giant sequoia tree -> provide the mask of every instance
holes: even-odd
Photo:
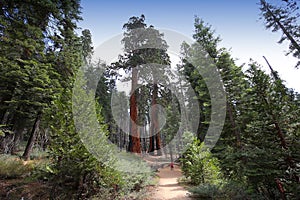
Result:
[[[125,29],[124,37],[122,41],[125,48],[125,54],[121,56],[119,61],[113,65],[113,69],[123,69],[127,71],[131,71],[131,82],[130,105],[130,117],[131,121],[130,126],[130,132],[128,150],[139,154],[141,150],[140,131],[138,127],[140,123],[139,116],[142,112],[143,108],[148,106],[143,104],[139,109],[137,100],[138,92],[141,91],[138,87],[139,85],[138,80],[147,82],[152,81],[151,94],[152,98],[151,103],[153,107],[152,118],[150,128],[151,135],[149,151],[153,152],[155,148],[154,144],[156,144],[156,148],[158,151],[161,147],[161,143],[157,113],[158,112],[156,107],[159,89],[158,77],[165,73],[166,70],[162,66],[169,64],[169,58],[166,52],[167,48],[166,42],[162,39],[163,35],[152,26],[146,27],[144,14],[140,17],[131,17],[128,23],[124,24],[123,28]]]

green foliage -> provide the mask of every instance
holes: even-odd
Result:
[[[79,14],[79,1],[73,0],[67,2],[42,0],[33,3],[28,3],[15,0],[10,1],[2,1],[1,6],[0,21],[1,25],[0,30],[1,35],[0,42],[1,46],[0,55],[0,65],[1,69],[0,73],[1,81],[0,86],[1,90],[0,111],[0,119],[2,124],[6,125],[13,134],[5,136],[8,138],[14,138],[10,145],[5,139],[1,141],[1,147],[3,152],[15,154],[19,147],[20,140],[29,138],[29,133],[38,133],[30,129],[37,129],[42,127],[47,128],[47,124],[42,118],[40,127],[33,127],[34,122],[37,117],[38,113],[48,113],[53,100],[57,98],[68,76],[71,76],[74,65],[79,66],[75,56],[70,56],[71,49],[74,50],[76,45],[76,39],[74,32],[76,28],[76,21],[80,19]],[[66,70],[70,73],[66,75]],[[6,147],[11,145],[11,149]],[[30,153],[31,147],[28,152]]]
[[[151,177],[149,173],[125,173],[127,174],[123,174],[123,182],[122,189],[125,195],[126,194],[130,194],[130,193],[135,191],[139,191],[150,183]]]
[[[216,194],[227,195],[229,199],[243,194],[232,189],[232,182],[238,182],[242,188],[247,188],[246,193],[248,197],[255,198],[261,197],[268,199],[273,199],[285,197],[293,199],[298,195],[299,173],[299,150],[299,119],[298,114],[299,110],[298,95],[292,90],[285,87],[284,83],[276,72],[270,67],[272,75],[268,75],[259,68],[257,63],[251,63],[248,71],[243,72],[241,67],[236,66],[229,52],[224,49],[216,49],[220,37],[214,37],[214,31],[202,21],[196,17],[195,24],[196,33],[194,37],[212,58],[221,74],[227,98],[227,108],[226,119],[220,139],[212,151],[211,157],[218,158],[218,166],[226,180],[222,185],[217,185],[218,190],[213,186],[202,185],[200,189],[196,189],[199,193],[207,187],[213,187],[214,194],[207,193],[208,197]],[[202,141],[210,121],[209,115],[211,114],[209,94],[203,78],[198,74],[194,66],[183,60],[182,72],[190,82],[199,97],[199,105],[203,116],[199,126],[198,138]],[[189,179],[194,179],[194,183],[206,183],[203,179],[204,175],[197,176],[197,170],[193,170],[192,166],[197,165],[201,170],[204,166],[202,162],[197,162],[196,156],[192,156],[189,162],[185,161],[183,168],[184,174],[190,174]],[[182,44],[184,59],[191,59],[201,66],[206,64],[200,60],[202,49],[192,45]],[[191,155],[195,152],[199,152],[198,146],[189,149]],[[279,191],[280,186],[284,191]],[[274,25],[270,20],[270,26]]]
[[[108,137],[117,141],[126,136],[117,126],[111,113],[110,104],[111,93],[115,86],[116,70],[123,69],[126,73],[141,64],[152,63],[168,65],[170,61],[166,51],[168,47],[161,33],[151,26],[147,27],[144,16],[131,18],[124,26],[125,31],[123,41],[126,51],[119,61],[105,71],[105,77],[99,77],[101,69],[108,67],[100,61],[95,69],[90,62],[93,51],[90,30],[84,30],[81,37],[76,35],[77,21],[81,19],[79,0],[59,1],[37,1],[32,4],[16,0],[1,2],[0,23],[0,89],[0,150],[6,153],[15,153],[27,140],[32,128],[42,131],[50,129],[49,162],[24,162],[16,157],[0,156],[0,178],[22,178],[28,175],[50,181],[54,185],[51,198],[63,199],[74,198],[81,199],[96,198],[105,199],[134,198],[128,194],[139,191],[147,184],[152,173],[146,165],[134,156],[117,154],[116,148],[107,142]],[[271,76],[262,71],[257,63],[252,62],[246,72],[242,72],[242,67],[236,66],[229,52],[224,49],[218,49],[220,38],[214,36],[214,31],[196,16],[194,38],[197,43],[190,46],[185,43],[182,46],[182,65],[178,66],[179,71],[190,83],[195,93],[200,109],[200,119],[197,137],[181,158],[182,170],[188,181],[195,186],[191,191],[201,199],[277,199],[282,198],[295,199],[299,196],[300,158],[300,126],[299,121],[300,95],[285,87],[284,82],[271,67]],[[170,92],[156,83],[155,78],[169,74],[171,69],[154,66],[138,73],[142,81],[153,81],[153,85],[148,85],[137,90],[138,123],[145,125],[150,117],[148,111],[152,104],[160,104],[165,106],[167,123],[162,131],[164,141],[169,142],[178,130],[180,123],[185,123],[184,131],[193,123],[180,121],[180,111],[178,103]],[[298,13],[299,9],[295,0],[283,1],[281,6],[275,6],[261,0],[261,13],[265,21],[266,28],[276,31],[282,30],[283,34],[280,42],[290,41],[289,51],[298,59],[300,55]],[[210,153],[202,143],[210,123],[212,111],[212,101],[205,79],[210,66],[207,60],[207,53],[222,77],[227,99],[227,116],[220,140]],[[115,107],[120,118],[124,118],[128,111],[127,105],[121,104]],[[44,159],[46,153],[35,149],[30,158]],[[98,83],[96,98],[86,88]],[[141,44],[160,45],[161,50],[150,48],[140,49]],[[39,113],[44,113],[39,127],[32,126]],[[147,31],[138,38],[134,28],[141,28]],[[182,135],[184,144],[193,136],[187,132]],[[87,74],[78,70],[82,64],[86,65]],[[198,113],[192,113],[188,118],[192,121]],[[170,154],[175,153],[176,146],[169,148]],[[193,102],[186,102],[187,109],[191,109]],[[185,85],[180,85],[181,92],[189,92],[184,90]],[[198,65],[192,67],[190,60]],[[125,99],[125,94],[120,94],[121,99]],[[116,155],[124,157],[118,161]],[[119,172],[129,169],[128,173]],[[149,73],[155,74],[149,79]],[[86,74],[89,80],[83,79]]]
[[[52,137],[50,149],[50,154],[54,161],[50,171],[53,175],[53,179],[57,182],[64,183],[68,182],[71,183],[71,188],[77,189],[79,194],[88,197],[93,196],[105,188],[110,191],[113,185],[118,185],[120,174],[114,169],[110,168],[108,163],[100,163],[87,149],[84,145],[78,132],[75,127],[72,110],[71,98],[71,91],[69,90],[64,93],[61,98],[55,102],[53,109],[55,109],[55,115],[51,116],[54,123],[51,127],[52,129]],[[100,145],[97,147],[101,149],[102,156],[106,156],[110,149],[102,149],[106,147]],[[90,140],[97,142],[100,141],[94,138],[92,132]],[[83,115],[82,118],[90,116]],[[82,108],[87,105],[82,104]]]
[[[193,193],[193,197],[195,197],[201,199],[225,199],[221,192],[220,188],[216,185],[210,184],[201,184],[196,187],[191,188],[189,191]]]
[[[259,191],[266,196],[279,198],[280,194],[278,190],[278,183],[274,180],[280,180],[281,184],[288,190],[293,185],[299,183],[296,177],[299,177],[299,168],[296,163],[300,161],[298,157],[299,152],[294,149],[296,146],[299,150],[299,140],[296,139],[299,128],[291,128],[292,124],[299,120],[298,115],[294,113],[297,109],[299,112],[299,106],[297,106],[292,93],[284,86],[282,81],[274,71],[271,78],[258,68],[254,62],[248,71],[248,76],[252,86],[253,90],[249,90],[249,99],[252,109],[248,110],[252,121],[248,123],[245,132],[245,142],[246,146],[244,156],[248,159],[245,163],[245,174],[247,175],[249,183],[255,188],[258,188]],[[291,192],[292,196],[295,191]]]
[[[214,31],[212,31],[212,27],[210,25],[206,24],[205,23],[205,22],[198,17],[195,17],[195,21],[194,25],[195,29],[195,33],[193,36],[193,37],[205,50],[209,55],[212,58],[216,58],[218,54],[217,46],[218,44],[221,40],[219,37],[215,37],[214,35]]]
[[[194,142],[188,147],[187,151],[183,154],[181,159],[180,159],[182,167],[183,173],[190,181],[190,183],[194,185],[198,185],[202,183],[206,183],[218,185],[222,182],[222,174],[220,169],[218,165],[219,165],[218,160],[212,156],[212,155],[198,139],[194,139]]]
[[[299,12],[299,2],[296,0],[291,0],[287,1],[287,0],[280,1],[275,4],[271,4],[264,0],[260,0],[260,5],[261,15],[264,20],[266,29],[271,29],[272,32],[276,32],[280,31],[283,33],[279,43],[283,43],[286,40],[289,44],[289,52],[286,54],[291,54],[298,59],[300,58],[300,53],[299,30],[300,26],[299,21],[300,17]],[[300,60],[296,65],[297,69],[300,64]]]
[[[252,191],[250,196],[249,192],[250,193],[249,189],[248,189],[239,183],[233,182],[225,182],[221,185],[209,184],[201,184],[197,186],[191,188],[188,190],[192,193],[192,197],[199,199],[217,199],[223,200],[242,199],[263,199],[258,195],[254,195]]]
[[[69,185],[69,189],[75,191],[74,197],[79,195],[88,198],[95,196],[100,198],[115,198],[120,195],[124,195],[139,189],[144,186],[149,178],[149,173],[134,174],[137,170],[141,170],[144,166],[133,159],[132,162],[125,163],[121,161],[117,162],[116,157],[117,153],[114,146],[109,144],[107,140],[108,130],[101,113],[101,106],[95,102],[94,96],[87,91],[83,89],[86,82],[83,77],[83,72],[79,72],[73,90],[73,103],[71,103],[71,91],[65,91],[61,98],[54,102],[55,115],[51,116],[51,121],[55,123],[51,125],[52,133],[52,139],[50,149],[50,154],[53,159],[52,165],[48,167],[48,171],[52,176],[52,180],[64,185]],[[132,173],[125,174],[119,171],[121,168],[133,170]],[[93,106],[90,105],[96,105],[97,120],[95,123]],[[61,188],[57,188],[57,194],[66,187]]]

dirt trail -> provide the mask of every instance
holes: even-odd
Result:
[[[188,200],[192,199],[188,197],[188,191],[178,184],[177,179],[182,176],[181,172],[179,167],[175,165],[173,170],[171,172],[170,167],[166,167],[162,169],[160,169],[158,174],[159,178],[159,184],[152,195],[151,196],[150,200]]]

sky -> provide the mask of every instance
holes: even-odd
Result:
[[[300,74],[300,69],[295,69],[296,59],[291,56],[285,55],[288,50],[288,43],[280,44],[277,43],[281,36],[281,32],[273,32],[265,29],[263,22],[260,18],[260,13],[258,0],[214,0],[209,1],[199,0],[188,0],[184,1],[174,0],[147,0],[116,0],[106,1],[82,0],[81,4],[83,21],[79,22],[79,27],[90,30],[92,34],[93,44],[95,48],[115,36],[123,33],[122,26],[127,22],[130,17],[135,16],[145,15],[147,24],[159,29],[167,29],[175,31],[184,35],[192,39],[194,31],[194,16],[196,15],[210,25],[215,30],[216,36],[220,36],[222,40],[219,47],[224,47],[229,50],[237,65],[247,64],[251,58],[261,64],[264,70],[269,73],[267,65],[262,56],[266,57],[272,66],[286,82],[287,86],[300,92],[300,86],[299,82]],[[276,0],[271,1],[276,3]]]

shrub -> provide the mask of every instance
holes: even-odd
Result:
[[[26,176],[30,174],[34,167],[34,164],[31,162],[26,162],[22,161],[19,157],[15,156],[5,155],[1,155],[0,158],[0,177],[3,178],[15,178],[22,177]]]
[[[255,193],[247,191],[247,187],[240,183],[232,181],[228,182],[224,182],[223,184],[214,185],[216,184],[208,184],[210,183],[205,184],[201,184],[197,186],[193,187],[189,190],[193,195],[193,197],[201,199],[211,199],[226,200],[230,200],[237,199],[235,200],[242,199],[262,199],[261,196],[255,195]]]
[[[189,191],[193,193],[193,197],[195,197],[201,199],[221,199],[223,195],[222,196],[222,192],[219,186],[210,184],[200,184],[199,186],[191,188]]]
[[[219,167],[219,163],[217,159],[217,158],[212,157],[211,153],[207,150],[206,149],[203,143],[200,143],[200,141],[196,139],[194,139],[194,143],[190,144],[187,150],[183,155],[180,161],[181,161],[182,169],[183,173],[188,180],[190,180],[190,184],[197,185],[205,183],[215,184],[217,185],[221,183],[222,181],[222,174]]]

